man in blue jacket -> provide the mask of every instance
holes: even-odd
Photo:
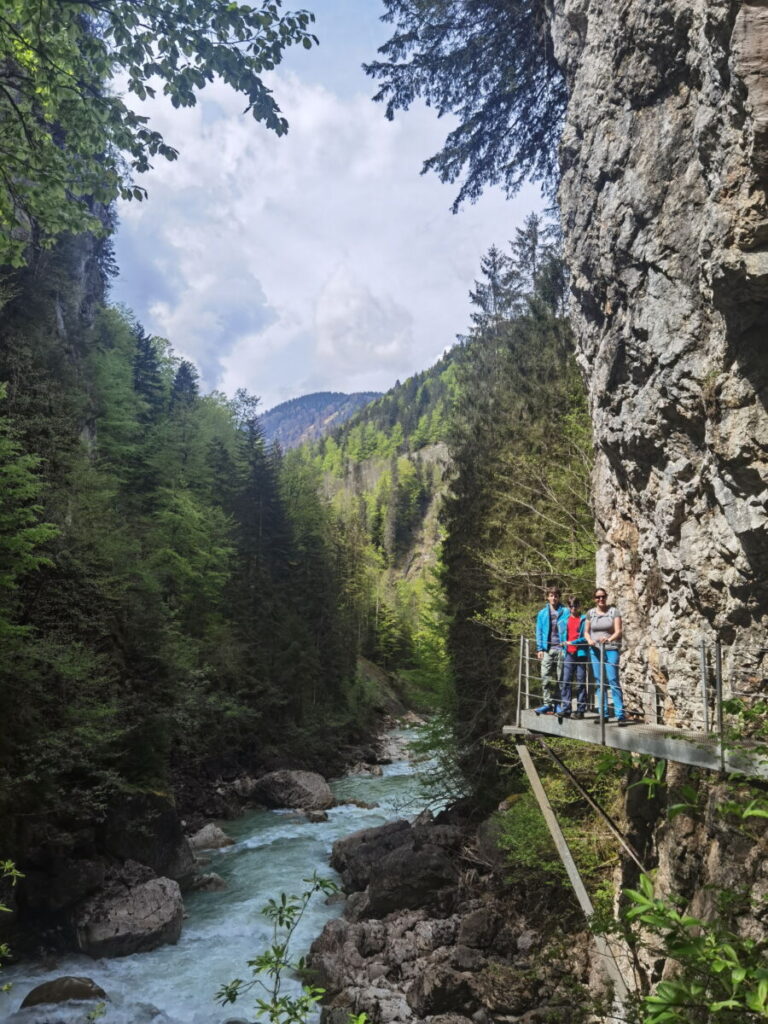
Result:
[[[552,587],[546,593],[547,603],[536,617],[536,639],[537,657],[540,661],[543,704],[535,710],[537,714],[554,713],[556,696],[559,695],[559,683],[562,673],[566,622],[570,610],[561,604],[559,589]]]

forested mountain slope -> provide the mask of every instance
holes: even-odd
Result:
[[[566,284],[556,238],[544,220],[532,215],[505,251],[492,247],[481,263],[481,275],[469,297],[470,322],[467,334],[430,369],[410,378],[364,408],[337,432],[290,455],[320,473],[322,493],[330,500],[344,536],[356,539],[359,560],[365,567],[367,618],[359,630],[366,654],[399,674],[425,708],[450,712],[451,729],[469,764],[480,765],[485,755],[484,740],[499,730],[505,690],[513,675],[508,662],[510,643],[521,632],[529,634],[543,588],[553,581],[585,598],[591,581],[594,546],[588,494],[592,446],[583,388],[573,356],[571,333],[563,311]]]
[[[336,429],[354,414],[357,410],[380,396],[380,392],[364,392],[349,394],[337,392],[318,392],[292,399],[271,408],[261,415],[261,425],[267,444],[277,442],[285,449],[292,448],[304,442],[314,440]]]
[[[442,148],[425,163],[445,181],[460,182],[459,200],[474,199],[490,184],[514,193],[527,175],[543,181],[560,205],[575,351],[587,390],[596,454],[592,491],[598,547],[597,576],[624,612],[623,679],[633,705],[650,721],[689,726],[700,712],[701,674],[723,676],[732,743],[765,739],[766,643],[766,366],[764,344],[768,304],[765,264],[767,214],[765,7],[760,3],[700,2],[615,5],[568,0],[523,5],[441,0],[429,4],[384,0],[393,33],[367,71],[378,80],[389,116],[421,99],[456,118]],[[767,1019],[764,830],[754,824],[768,813],[764,783],[695,772],[679,763],[636,761],[617,768],[619,821],[634,850],[600,866],[604,882],[597,922],[627,940],[626,976],[637,988],[623,1007],[592,1007],[572,995],[542,1007],[536,984],[521,1016],[655,1022],[740,1024]],[[504,843],[537,877],[528,894],[551,884],[525,801],[514,791],[503,815]],[[546,781],[566,821],[581,869],[594,836],[574,828],[569,812],[579,801],[563,777]],[[613,768],[594,760],[588,789],[598,791]],[[515,580],[516,564],[485,559],[497,579]],[[548,449],[552,469],[569,431],[561,430]],[[701,654],[717,635],[725,645],[722,660]],[[550,541],[530,548],[546,561],[559,549]],[[565,741],[559,754],[576,758]],[[571,940],[566,959],[581,947]],[[598,960],[593,942],[585,957]]]
[[[366,610],[357,627],[363,651],[371,659],[397,674],[413,700],[426,710],[434,710],[446,673],[442,640],[435,620],[442,618],[437,580],[441,536],[439,513],[449,474],[450,461],[446,442],[449,412],[455,391],[455,364],[459,350],[453,349],[429,369],[411,377],[367,405],[334,433],[288,454],[287,462],[299,462],[316,475],[321,494],[330,503],[340,535],[355,549],[362,587],[360,608]]]
[[[4,646],[0,675],[7,711],[0,724],[0,812],[5,856],[17,857],[52,833],[99,826],[128,791],[170,790],[176,778],[265,765],[286,757],[338,764],[339,745],[372,726],[367,684],[357,678],[356,583],[360,572],[333,527],[332,517],[313,482],[263,442],[255,399],[240,391],[233,400],[199,394],[196,370],[124,312],[103,304],[109,246],[83,237],[59,245],[12,278],[13,296],[4,304],[0,344],[2,490],[0,494],[0,634]]]

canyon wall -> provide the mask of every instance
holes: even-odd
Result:
[[[598,579],[623,614],[625,627],[624,679],[630,705],[678,724],[700,716],[699,643],[719,633],[723,641],[726,692],[758,692],[768,673],[768,415],[768,9],[768,0],[666,0],[651,4],[628,0],[555,0],[551,13],[555,53],[568,79],[570,98],[561,148],[562,176],[560,198],[581,366],[588,382],[597,448],[595,511],[599,538]]]

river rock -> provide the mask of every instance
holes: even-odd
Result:
[[[322,823],[329,820],[327,812],[322,810],[307,810],[305,812],[306,820],[311,823]]]
[[[475,948],[487,948],[491,946],[498,931],[500,922],[498,916],[492,908],[486,906],[482,906],[468,912],[462,919],[458,936],[458,943],[465,946]]]
[[[188,839],[184,837],[178,846],[174,857],[167,866],[164,876],[179,882],[180,886],[184,889],[191,885],[197,873],[199,865]]]
[[[232,784],[232,790],[240,800],[247,802],[253,799],[258,786],[258,781],[249,775],[244,775],[237,778]]]
[[[418,845],[414,841],[400,845],[386,855],[373,873],[367,889],[367,915],[374,917],[382,917],[395,910],[418,908],[440,902],[443,895],[447,895],[451,887],[456,885],[458,874],[456,858],[440,846],[428,844]]]
[[[445,965],[426,964],[409,987],[406,996],[409,1004],[418,1016],[423,1018],[429,1015],[450,1014],[463,1006],[471,995],[470,976],[465,972],[458,972]]]
[[[195,891],[222,891],[228,888],[226,881],[217,872],[211,872],[197,876],[191,884],[191,888]]]
[[[358,762],[348,769],[348,774],[353,775],[367,775],[373,777],[381,777],[383,774],[383,770],[380,765],[376,764],[368,763],[362,762]]]
[[[365,889],[370,879],[372,870],[389,851],[412,839],[411,827],[408,821],[403,819],[374,828],[360,830],[334,842],[329,865],[341,875],[343,887],[348,891],[361,890]]]
[[[73,917],[77,944],[80,951],[95,957],[116,957],[150,950],[167,943],[175,944],[180,936],[184,911],[179,884],[167,878],[153,878],[133,886],[114,886],[88,899],[78,907]]]
[[[395,913],[383,920],[348,921],[343,918],[328,923],[322,934],[312,945],[309,962],[320,983],[328,990],[331,1007],[354,1007],[356,1012],[366,1012],[375,1021],[414,1021],[418,1016],[409,1002],[417,998],[407,996],[423,973],[431,971],[431,958],[436,958],[433,966],[452,970],[450,945],[455,941],[458,918],[431,919],[421,910]],[[447,1000],[430,1002],[424,997],[423,1005],[448,1005]],[[324,1020],[340,1020],[338,1015],[324,1015]],[[465,991],[462,980],[458,986]]]
[[[343,887],[354,894],[348,902],[345,914],[356,920],[366,917],[379,917],[398,909],[413,909],[441,901],[444,891],[454,884],[457,876],[457,854],[461,846],[462,832],[456,825],[426,825],[413,827],[404,819],[372,829],[364,829],[334,843],[330,864],[341,874]]]
[[[218,849],[233,845],[234,841],[220,828],[213,823],[209,823],[202,828],[189,839],[189,844],[192,850],[199,850]]]
[[[413,711],[409,710],[401,717],[400,722],[401,726],[405,728],[411,728],[424,726],[426,723],[424,718]]]
[[[27,994],[21,1004],[21,1009],[41,1004],[51,1004],[74,1000],[104,1000],[108,998],[104,990],[90,978],[75,976],[63,976],[38,985]]]
[[[254,795],[269,807],[280,808],[293,808],[309,810],[324,810],[332,806],[334,802],[333,796],[326,780],[318,773],[299,770],[279,770],[260,777]]]

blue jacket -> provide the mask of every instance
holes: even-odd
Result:
[[[549,610],[549,603],[537,613],[536,624],[536,647],[537,651],[547,651],[549,647],[550,619]],[[561,643],[565,644],[566,634],[566,622],[570,612],[567,606],[562,605],[557,609],[558,625],[558,630],[560,637]]]

